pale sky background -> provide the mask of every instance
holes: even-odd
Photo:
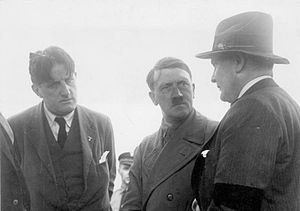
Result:
[[[1,70],[0,85],[0,111],[7,117],[22,111],[41,101],[32,91],[28,69],[28,62],[29,52],[42,50],[51,45],[57,45],[66,50],[74,60],[76,67],[79,104],[105,114],[111,118],[114,129],[117,156],[123,151],[132,151],[146,135],[153,133],[159,128],[161,120],[160,108],[153,105],[148,95],[148,89],[145,79],[148,72],[159,59],[166,56],[172,56],[184,60],[192,70],[196,91],[194,107],[203,114],[214,120],[220,120],[230,106],[226,103],[221,102],[219,98],[220,93],[216,86],[209,81],[213,70],[209,60],[199,60],[194,55],[211,49],[215,30],[218,23],[225,18],[242,12],[254,10],[270,13],[273,17],[274,25],[274,53],[290,59],[291,65],[275,65],[274,72],[274,77],[278,84],[282,87],[300,104],[300,1],[296,0],[223,0],[111,0],[29,0],[25,1],[5,0],[0,0],[0,64]],[[115,185],[119,187],[119,177]]]

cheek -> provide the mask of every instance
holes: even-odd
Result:
[[[157,102],[162,105],[166,105],[170,103],[170,97],[166,95],[159,95],[157,98]]]
[[[44,98],[45,101],[47,101],[52,104],[56,104],[57,103],[59,99],[59,95],[57,93],[53,92],[46,94]]]

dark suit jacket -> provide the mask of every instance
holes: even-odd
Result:
[[[157,147],[161,141],[161,129],[157,132],[145,138],[139,146],[135,149],[134,162],[130,172],[130,183],[128,189],[124,197],[124,202],[121,206],[123,210],[171,211],[176,210],[191,210],[191,205],[194,198],[191,187],[190,178],[196,155],[200,151],[202,146],[212,135],[216,127],[217,123],[209,120],[205,117],[194,111],[192,115],[179,127],[165,146],[160,153]]]
[[[17,161],[15,158],[15,155],[12,144],[12,141],[4,128],[1,122],[0,129],[0,135],[1,153],[0,157],[1,161],[1,210],[6,211],[19,211],[30,210],[30,204],[29,195],[26,184],[24,178]]]
[[[261,210],[270,210],[275,211],[284,210],[295,211],[300,210],[300,109],[294,100],[271,79],[264,79],[253,86],[239,99],[231,105],[231,107],[222,120],[215,136],[210,142],[210,151],[205,161],[205,169],[194,173],[196,177],[201,178],[194,186],[198,187],[196,193],[199,198],[199,203],[203,210],[223,210],[214,206],[211,199],[215,183],[233,184],[256,188],[263,190],[263,198]],[[203,156],[199,156],[196,163],[200,164]]]
[[[109,210],[109,200],[113,190],[113,184],[115,177],[115,154],[113,134],[111,123],[108,117],[90,110],[84,107],[78,105],[75,111],[78,115],[83,154],[83,167],[84,191],[78,203],[78,210]],[[21,168],[28,184],[32,205],[32,210],[37,211],[55,210],[49,204],[56,204],[57,198],[56,177],[49,151],[46,141],[44,125],[42,121],[42,103],[39,104],[9,119],[10,123],[15,135],[15,146],[18,153],[21,164]],[[106,161],[100,164],[99,161],[102,155],[105,151],[109,151]]]

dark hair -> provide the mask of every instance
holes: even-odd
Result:
[[[63,64],[69,73],[74,73],[75,71],[75,67],[73,59],[72,59],[68,53],[61,48],[56,46],[51,46],[42,51],[37,51],[34,53],[30,53],[29,60],[29,71],[31,78],[32,83],[34,83],[39,84],[48,81],[50,78],[51,80],[50,73],[51,70],[55,64]]]
[[[146,80],[149,87],[152,91],[154,88],[154,82],[155,84],[154,77],[154,73],[158,71],[160,72],[161,70],[166,69],[171,69],[178,68],[186,71],[189,75],[192,80],[192,75],[190,70],[188,66],[182,60],[172,57],[165,57],[161,59],[160,59],[150,71],[147,76]]]

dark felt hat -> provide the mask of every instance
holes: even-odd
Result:
[[[126,164],[131,165],[133,162],[133,155],[129,152],[125,152],[121,154],[120,154],[118,158],[118,159],[121,165],[122,164]]]
[[[226,19],[219,23],[216,30],[214,40],[212,51],[197,54],[196,57],[204,59],[209,59],[218,54],[226,52],[241,52],[252,55],[262,57],[276,64],[289,64],[288,59],[278,56],[273,54],[273,24],[272,17],[268,14],[260,12],[246,12],[231,17]]]

